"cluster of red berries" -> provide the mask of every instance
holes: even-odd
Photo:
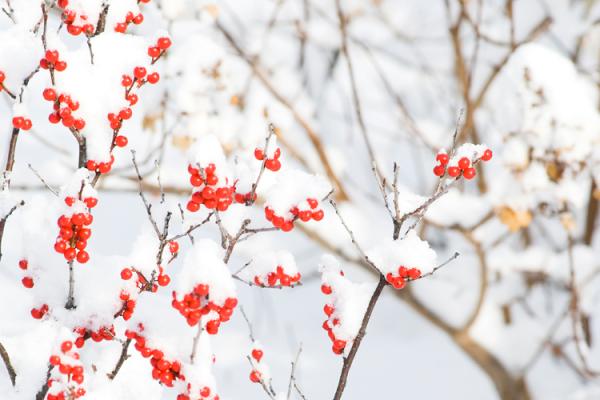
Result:
[[[307,222],[311,220],[320,221],[324,218],[324,213],[322,209],[317,209],[319,206],[319,201],[308,197],[307,202],[310,208],[308,209],[301,209],[297,206],[295,206],[290,209],[290,213],[293,215],[293,219],[286,219],[282,216],[277,215],[271,208],[265,206],[265,216],[267,220],[271,222],[273,226],[280,229],[285,232],[291,231],[294,227],[294,222],[299,219],[304,222]]]
[[[109,173],[112,168],[112,166],[114,162],[114,157],[111,153],[110,160],[111,161],[105,162],[98,162],[94,160],[87,160],[86,164],[86,168],[90,171],[104,174]]]
[[[32,126],[32,121],[29,119],[25,117],[21,116],[14,116],[12,120],[12,124],[15,129],[18,129],[26,131],[30,130]]]
[[[202,204],[208,209],[215,209],[219,211],[226,211],[232,203],[235,190],[235,186],[229,186],[227,178],[224,179],[224,185],[218,186],[220,180],[216,173],[216,168],[215,164],[211,163],[203,169],[196,168],[191,165],[188,166],[188,171],[190,174],[190,183],[194,188],[198,188],[192,195],[187,205],[187,209],[191,212],[195,212],[199,210]]]
[[[263,150],[257,147],[254,152],[255,158],[260,161],[264,161],[264,166],[268,169],[275,172],[281,168],[281,163],[279,160],[281,154],[280,147],[275,150],[272,158],[267,158]]]
[[[136,274],[136,286],[140,291],[144,291],[148,288],[149,284],[148,280],[144,276],[143,274],[138,271],[134,268],[124,268],[120,273],[122,280],[128,280],[132,278],[134,273]],[[157,280],[158,285],[153,283],[151,290],[152,292],[156,292],[159,285],[164,287],[170,283],[170,278],[168,274],[164,274],[164,269],[159,265],[159,274]]]
[[[69,9],[68,10],[69,0],[58,0],[58,6],[63,9],[62,18],[64,22],[67,27],[67,31],[73,36],[77,36],[83,32],[85,35],[89,36],[93,35],[95,29],[94,25],[88,22],[88,16],[83,14],[79,16],[81,24],[74,24],[78,16],[75,10]]]
[[[286,274],[282,266],[278,265],[275,272],[268,272],[266,279],[266,284],[261,276],[254,276],[254,283],[259,286],[267,286],[272,287],[277,285],[277,281],[279,281],[280,285],[286,287],[291,286],[299,282],[301,278],[301,274],[299,272],[294,275],[290,275]]]
[[[253,348],[251,352],[251,356],[255,361],[256,362],[252,364],[254,368],[254,364],[260,364],[262,358],[264,354],[262,349],[257,348]],[[260,371],[258,371],[255,367],[251,372],[249,377],[251,382],[256,383],[260,383],[262,380],[262,375]]]
[[[181,300],[178,299],[176,290],[172,292],[172,307],[179,311],[181,315],[185,317],[188,325],[193,326],[199,323],[202,316],[209,314],[212,311],[219,315],[218,319],[213,319],[207,322],[206,327],[206,331],[212,335],[217,334],[221,323],[229,320],[233,313],[233,309],[238,305],[238,299],[231,297],[226,299],[221,305],[217,304],[209,299],[210,295],[209,285],[200,283],[196,286],[192,292],[185,294]]]
[[[144,19],[143,14],[139,13],[135,16],[133,12],[129,11],[126,15],[125,21],[123,22],[117,23],[114,28],[115,32],[124,33],[125,33],[130,23],[133,23],[134,25],[138,25],[142,23]]]
[[[29,289],[33,288],[34,284],[33,278],[29,276],[24,276],[21,281],[24,287]],[[19,268],[25,272],[28,268],[28,261],[25,259],[21,259],[18,263]]]
[[[202,387],[199,391],[199,397],[195,398],[196,397],[190,397],[189,393],[191,389],[191,385],[189,383],[188,386],[188,393],[186,394],[182,393],[177,396],[176,400],[206,400],[210,398],[212,393],[210,388],[206,386]],[[219,400],[220,397],[216,394],[212,397],[212,400]]]
[[[327,304],[324,307],[324,313],[327,315],[328,319],[324,321],[322,325],[323,329],[327,331],[329,337],[332,342],[332,350],[335,354],[339,355],[343,353],[347,343],[346,341],[339,339],[334,334],[332,326],[330,326],[330,321],[333,326],[336,326],[340,324],[339,318],[332,318],[335,308],[333,305]],[[322,284],[321,289],[322,293],[326,295],[331,295],[333,292],[332,287],[326,284]]]
[[[48,380],[48,386],[50,389],[46,400],[55,400],[76,399],[85,395],[85,389],[80,386],[84,380],[84,368],[80,365],[74,365],[67,363],[68,358],[75,360],[79,360],[79,354],[73,350],[73,341],[64,341],[61,345],[61,352],[64,357],[55,354],[50,357],[49,360],[50,365],[58,368],[59,373],[63,375],[67,379],[65,379],[70,385],[66,391],[62,390],[57,393],[52,393],[52,387],[54,382],[58,382],[58,379],[54,378]]]
[[[69,215],[64,214],[58,219],[57,223],[60,229],[59,234],[54,246],[55,251],[64,255],[65,259],[70,262],[75,259],[81,264],[86,263],[89,259],[89,254],[84,250],[87,246],[87,241],[91,235],[91,229],[87,227],[93,222],[93,217],[91,213],[87,212],[80,212]],[[82,200],[90,210],[97,205],[97,199],[94,197],[88,197]],[[65,198],[65,202],[70,208],[77,202],[82,201],[69,196]]]
[[[68,128],[80,131],[84,129],[86,124],[85,120],[81,118],[77,118],[72,114],[79,109],[79,102],[72,99],[70,95],[62,93],[58,94],[54,88],[46,88],[43,92],[43,98],[48,101],[53,103],[53,113],[50,114],[48,118],[51,123],[56,124],[62,121],[63,125]]]
[[[469,180],[474,178],[476,174],[476,171],[473,165],[480,160],[485,162],[491,160],[493,154],[490,149],[486,149],[481,157],[472,163],[470,159],[466,157],[460,158],[457,164],[458,165],[448,166],[450,159],[449,155],[445,153],[438,153],[435,160],[440,163],[434,167],[433,172],[436,176],[442,177],[447,173],[449,177],[456,178],[462,175],[465,179]]]
[[[178,380],[185,380],[185,376],[181,372],[181,364],[177,361],[170,361],[165,358],[164,354],[161,350],[151,348],[147,346],[145,337],[134,331],[128,330],[124,333],[128,339],[135,341],[135,349],[139,351],[144,358],[150,358],[150,362],[153,368],[152,371],[152,378],[169,387],[174,387],[173,383]]]
[[[410,281],[418,279],[421,277],[421,271],[416,268],[407,268],[403,266],[399,266],[397,276],[390,272],[386,274],[386,280],[396,289],[403,289],[405,286],[407,281]]]
[[[244,193],[238,193],[236,192],[234,196],[235,201],[240,204],[252,203],[257,200],[257,196],[256,191],[253,195],[252,192]]]
[[[79,327],[74,329],[74,331],[78,336],[74,342],[75,346],[78,348],[82,348],[84,345],[86,340],[90,338],[95,342],[110,341],[115,338],[115,330],[113,325],[107,327],[101,327],[96,331],[91,330],[84,327]]]
[[[132,316],[136,306],[136,301],[130,298],[130,294],[125,291],[121,291],[119,298],[122,302],[121,310],[117,313],[115,317],[121,315],[125,321],[129,320]]]
[[[48,70],[55,70],[58,72],[62,72],[67,68],[67,64],[64,60],[60,60],[60,56],[58,50],[47,50],[44,57],[40,61],[40,68]]]
[[[172,44],[171,39],[167,37],[162,37],[157,40],[156,45],[148,47],[148,54],[152,59],[152,63],[156,62]]]
[[[35,319],[42,319],[45,314],[49,311],[49,308],[47,304],[43,304],[41,307],[37,308],[32,308],[30,312],[32,317]]]

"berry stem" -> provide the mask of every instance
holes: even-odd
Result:
[[[344,358],[343,366],[338,383],[338,385],[333,400],[341,400],[347,381],[348,375],[356,354],[361,344],[363,338],[366,333],[366,328],[368,324],[375,306],[383,289],[387,283],[384,276],[380,275],[378,283],[369,301],[367,309],[363,317],[360,329],[354,341],[348,356]]]
[[[69,268],[69,290],[68,295],[67,302],[64,307],[68,310],[75,309],[76,307],[74,297],[74,282],[75,284],[74,277],[73,262],[72,260],[68,262]]]
[[[14,368],[12,365],[9,355],[4,346],[0,342],[0,358],[2,358],[8,372],[9,377],[13,386],[15,386],[16,380],[16,373]]]

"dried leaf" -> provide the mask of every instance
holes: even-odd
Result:
[[[193,142],[193,140],[190,136],[184,135],[173,135],[172,138],[172,142],[173,146],[179,149],[184,151],[188,149],[189,149]]]
[[[511,232],[516,232],[523,228],[528,227],[532,220],[532,213],[528,210],[514,210],[508,206],[504,206],[497,209],[496,212],[501,222],[507,226]]]
[[[502,312],[503,320],[505,324],[506,325],[510,325],[512,321],[512,315],[510,307],[511,306],[507,304],[503,304],[501,308]]]

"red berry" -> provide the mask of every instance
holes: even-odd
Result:
[[[412,280],[414,280],[419,279],[421,275],[421,271],[419,269],[415,268],[410,268],[407,272],[407,276]]]
[[[54,366],[56,366],[60,364],[60,357],[56,355],[52,355],[49,359],[49,363]]]
[[[442,165],[438,165],[434,167],[433,170],[434,175],[438,176],[439,177],[443,176],[445,172],[445,167]]]
[[[344,349],[346,345],[346,341],[340,340],[338,339],[333,342],[333,347],[339,349]]]
[[[139,14],[133,18],[132,22],[137,25],[141,24],[143,22],[144,18],[142,14],[141,13]]]
[[[88,208],[93,208],[97,205],[98,201],[98,199],[93,197],[87,197],[89,198],[85,198],[84,201],[86,204]]]
[[[86,168],[91,171],[95,171],[97,169],[97,165],[95,161],[91,160],[88,160],[86,163]]]
[[[164,50],[168,49],[171,45],[171,40],[167,37],[162,37],[158,39],[157,43],[157,47],[163,50]]]
[[[54,67],[56,71],[60,72],[64,71],[67,67],[67,63],[64,61],[60,61],[56,63]]]
[[[321,290],[323,294],[328,295],[330,295],[332,293],[332,289],[331,286],[324,284],[321,285]]]
[[[170,241],[169,244],[169,249],[172,254],[174,254],[178,252],[179,250],[179,246],[178,242],[174,241]]]
[[[76,256],[76,249],[74,248],[67,248],[64,252],[63,254],[66,260],[68,261],[72,261]]]
[[[486,161],[488,161],[492,158],[493,154],[491,150],[490,149],[486,149],[482,156],[481,155],[481,160]]]
[[[127,75],[123,75],[122,78],[121,85],[125,87],[128,87],[132,85],[133,81],[131,77]]]
[[[438,161],[443,165],[447,164],[449,162],[449,158],[448,154],[444,153],[438,153],[436,157],[436,161]]]
[[[25,288],[29,288],[27,289],[33,288],[34,284],[34,282],[32,278],[30,277],[25,277],[22,279],[22,283]]]
[[[121,110],[118,115],[122,120],[126,120],[130,119],[132,115],[132,111],[131,108],[127,107]]]
[[[128,143],[128,138],[122,135],[118,135],[115,139],[115,145],[119,147],[126,147]]]
[[[45,59],[50,63],[55,64],[59,59],[59,54],[57,50],[47,50],[45,53]]]
[[[449,176],[452,177],[456,177],[460,174],[460,170],[458,167],[454,166],[450,167],[448,167],[447,171]]]
[[[259,363],[263,356],[263,351],[259,349],[253,349],[251,353],[253,359],[254,358]]]
[[[260,161],[264,160],[265,155],[262,149],[256,148],[254,151],[254,155],[256,159]]]
[[[149,74],[146,79],[151,84],[155,84],[160,80],[160,76],[159,73],[155,72],[154,72],[150,74]]]
[[[134,93],[130,93],[127,97],[127,99],[129,102],[131,106],[136,105],[139,99],[138,96]]]
[[[312,216],[312,219],[316,221],[320,221],[323,219],[324,215],[324,214],[323,210],[319,210],[314,212],[313,212],[311,216]]]
[[[200,206],[200,204],[193,201],[189,201],[187,204],[186,208],[191,212],[195,212],[199,210]]]
[[[128,268],[124,268],[121,272],[120,274],[122,279],[125,280],[129,280],[132,276],[133,275],[131,270]]]
[[[81,27],[71,24],[67,26],[67,31],[71,34],[75,36],[79,35],[82,31],[82,29]]]
[[[146,75],[147,71],[146,72],[146,68],[139,66],[134,68],[134,77],[138,79],[139,80],[143,79]]]
[[[43,95],[44,99],[48,101],[52,101],[56,100],[57,95],[55,90],[51,88],[48,88],[43,91]]]
[[[117,32],[121,33],[125,33],[127,28],[127,24],[125,23],[117,23],[114,29]]]
[[[28,268],[28,261],[25,259],[21,259],[18,264],[20,269],[25,270]]]
[[[269,159],[265,161],[265,167],[270,170],[275,172],[279,170],[281,167],[281,162],[277,159]]]
[[[463,171],[463,175],[465,179],[469,180],[475,177],[476,173],[476,170],[473,168],[467,168]]]
[[[250,380],[254,383],[259,383],[261,380],[261,375],[258,371],[254,370],[250,373]]]
[[[158,284],[161,286],[167,286],[170,282],[170,277],[167,275],[160,275],[158,278]]]
[[[218,333],[219,326],[220,324],[219,320],[210,320],[206,325],[206,330],[209,334],[214,335],[214,334]]]
[[[83,264],[88,262],[90,257],[89,258],[89,254],[86,251],[82,250],[77,254],[77,256],[76,258],[79,263]]]
[[[24,119],[23,117],[17,116],[18,117],[13,117],[12,122],[14,128],[16,129],[20,129],[23,127]]]
[[[148,55],[153,58],[156,58],[160,56],[161,50],[157,47],[149,47],[148,50]]]
[[[64,341],[61,345],[61,351],[64,353],[66,353],[72,349],[72,347],[73,343],[70,341]]]
[[[464,157],[463,157],[459,160],[458,165],[458,167],[462,170],[464,170],[470,166],[470,161],[468,158]]]

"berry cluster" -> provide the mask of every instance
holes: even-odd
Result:
[[[21,281],[24,287],[29,289],[33,288],[34,284],[33,278],[30,276],[24,276]],[[18,265],[21,270],[26,271],[28,268],[28,261],[25,259],[23,259],[19,261]]]
[[[73,350],[73,342],[68,340],[63,342],[60,347],[61,355],[54,354],[49,359],[50,366],[57,367],[60,375],[48,380],[49,392],[48,390],[47,400],[55,400],[76,399],[84,396],[86,392],[81,386],[84,380],[84,370],[79,359],[79,354]]]
[[[390,272],[386,274],[386,280],[396,289],[404,289],[406,282],[418,279],[421,277],[421,271],[416,268],[407,268],[403,266],[399,266],[397,276]]]
[[[99,162],[92,160],[87,160],[86,164],[86,168],[90,171],[104,174],[110,172],[111,169],[114,162],[114,157],[111,153],[110,160],[111,161],[105,162]]]
[[[15,129],[18,129],[26,131],[30,130],[32,126],[32,121],[29,119],[25,117],[21,116],[14,116],[12,120],[12,124]]]
[[[203,168],[196,168],[191,165],[188,166],[188,171],[190,174],[190,182],[193,187],[196,188],[187,204],[187,209],[191,212],[195,212],[199,210],[202,204],[208,209],[215,209],[219,211],[226,211],[233,202],[233,194],[235,191],[235,186],[230,186],[227,178],[218,178],[215,164],[211,163]],[[222,185],[218,186],[220,180]]]
[[[301,274],[298,272],[293,275],[286,274],[284,268],[280,265],[278,265],[275,272],[269,272],[266,276],[266,281],[263,276],[256,275],[254,278],[254,283],[259,286],[266,286],[273,287],[277,285],[277,281],[279,281],[280,285],[286,287],[291,286],[299,282],[301,278]]]
[[[261,363],[264,353],[262,349],[254,342],[253,348],[250,354],[252,360],[252,364],[253,368],[249,376],[251,382],[256,383],[260,383],[263,379],[263,374],[259,371],[264,369]]]
[[[148,47],[148,54],[152,59],[152,65],[156,62],[172,44],[171,40],[167,37],[162,37],[157,40],[156,45]]]
[[[144,275],[136,269],[132,267],[130,268],[125,268],[121,271],[120,275],[123,280],[128,280],[132,278],[134,273],[136,274],[136,287],[141,291],[148,291],[148,288],[151,287],[150,291],[155,292],[158,290],[158,286],[167,286],[170,282],[170,277],[164,273],[163,268],[159,266],[159,275],[157,279],[158,285],[148,281]],[[129,301],[128,298],[123,301]]]
[[[86,340],[90,338],[95,342],[110,341],[114,339],[115,335],[115,330],[113,325],[106,327],[101,327],[96,331],[91,330],[84,327],[79,327],[74,329],[74,331],[78,336],[74,342],[75,346],[78,348],[82,348],[84,345]]]
[[[291,208],[288,212],[294,217],[291,219],[287,219],[283,216],[277,215],[274,210],[269,207],[265,207],[265,216],[267,220],[271,222],[273,226],[280,229],[285,232],[291,231],[294,227],[294,222],[299,219],[304,222],[307,222],[311,220],[320,221],[324,218],[324,213],[322,209],[318,209],[319,205],[319,201],[313,198],[309,198],[304,202]]]
[[[281,163],[279,159],[281,154],[280,148],[276,148],[271,158],[267,157],[262,149],[256,147],[254,153],[255,158],[260,161],[264,161],[264,166],[268,169],[275,172],[281,168]]]
[[[218,304],[210,299],[210,290],[209,285],[201,283],[196,286],[192,292],[185,294],[181,300],[178,300],[176,291],[172,291],[172,307],[179,311],[181,315],[186,318],[188,325],[193,326],[199,323],[202,317],[212,312],[213,319],[210,319],[206,324],[206,331],[212,335],[217,334],[221,323],[228,321],[233,313],[233,309],[237,306],[238,300],[233,297],[226,298],[222,304]]]
[[[95,26],[88,21],[88,16],[84,14],[78,15],[76,11],[68,8],[69,4],[69,0],[58,0],[58,6],[63,9],[62,18],[64,22],[67,27],[67,30],[71,35],[76,36],[80,35],[82,32],[86,35],[89,36],[93,35],[95,31]]]
[[[177,396],[176,400],[208,400],[211,396],[211,390],[209,387],[205,386],[200,389],[199,390],[199,397],[190,397],[190,386],[192,386],[188,384],[188,393],[186,394],[182,393]],[[219,400],[219,396],[215,394],[212,398],[212,400]]]
[[[433,172],[435,176],[442,177],[447,173],[450,178],[457,178],[462,175],[467,180],[473,179],[476,175],[476,171],[473,166],[480,160],[485,162],[491,160],[493,154],[490,149],[486,149],[481,156],[481,157],[472,161],[466,157],[461,157],[455,165],[449,165],[450,161],[450,156],[444,152],[437,153],[436,160],[440,163],[434,167]]]
[[[332,342],[332,350],[335,354],[339,355],[343,353],[346,346],[347,342],[336,337],[334,333],[331,325],[336,326],[340,324],[339,318],[333,316],[335,309],[334,305],[326,304],[324,307],[324,313],[327,315],[328,319],[324,321],[322,325],[323,329],[327,331],[329,337]],[[324,283],[321,287],[322,293],[326,295],[331,295],[333,291],[332,287]],[[339,273],[343,275],[342,271]]]
[[[149,73],[144,66],[136,66],[131,75],[125,74],[122,76],[121,83],[124,89],[124,99],[130,104],[115,113],[108,113],[107,118],[110,126],[113,131],[113,142],[111,148],[110,162],[98,162],[95,160],[88,160],[86,166],[91,171],[104,174],[110,172],[114,159],[111,151],[116,147],[127,147],[129,138],[119,133],[124,121],[129,120],[133,115],[132,107],[138,103],[140,97],[135,93],[133,93],[134,88],[141,88],[145,83],[156,84],[160,80],[160,76],[158,72],[153,72]],[[149,54],[152,58],[151,64],[155,63],[171,44],[171,40],[165,36],[158,39],[158,45],[162,46],[156,57],[152,55],[149,48]],[[150,0],[140,0],[140,2],[147,2]]]
[[[43,304],[41,307],[37,308],[32,308],[30,312],[32,317],[35,319],[42,319],[45,314],[49,311],[49,308],[47,304]]]
[[[92,232],[88,226],[93,222],[93,215],[88,211],[86,212],[73,212],[69,214],[64,214],[60,216],[57,222],[60,229],[59,234],[54,246],[55,251],[63,255],[67,261],[71,262],[76,259],[81,264],[86,263],[89,259],[89,254],[84,250],[87,246],[87,241],[90,237]],[[78,199],[68,196],[64,199],[68,207],[81,209],[83,204],[89,210],[97,205],[97,198],[93,197],[87,197],[83,199]]]
[[[132,316],[135,309],[136,304],[135,300],[130,298],[130,294],[125,291],[122,291],[119,298],[122,302],[121,310],[116,313],[115,317],[121,315],[125,321],[129,320]]]
[[[67,68],[67,64],[64,60],[60,60],[60,55],[58,50],[47,50],[44,57],[40,61],[40,67],[47,70],[61,72]]]
[[[144,358],[150,358],[150,362],[153,368],[152,371],[152,378],[158,381],[168,387],[173,387],[175,381],[180,380],[185,381],[185,377],[181,372],[181,363],[177,361],[171,361],[167,360],[162,351],[158,349],[154,349],[146,345],[146,338],[135,331],[128,330],[124,333],[128,339],[135,341],[135,349],[139,351]]]
[[[72,114],[79,109],[79,102],[73,100],[71,96],[64,93],[58,94],[54,88],[46,88],[43,92],[43,98],[48,101],[53,103],[53,113],[50,114],[48,118],[51,123],[56,124],[62,121],[62,123],[65,127],[79,131],[84,130],[86,123],[83,118],[77,118]]]
[[[115,32],[124,33],[125,33],[130,23],[133,23],[134,25],[138,25],[142,23],[144,19],[143,14],[139,13],[135,16],[133,12],[129,11],[126,15],[125,20],[124,22],[117,23],[114,28]]]

